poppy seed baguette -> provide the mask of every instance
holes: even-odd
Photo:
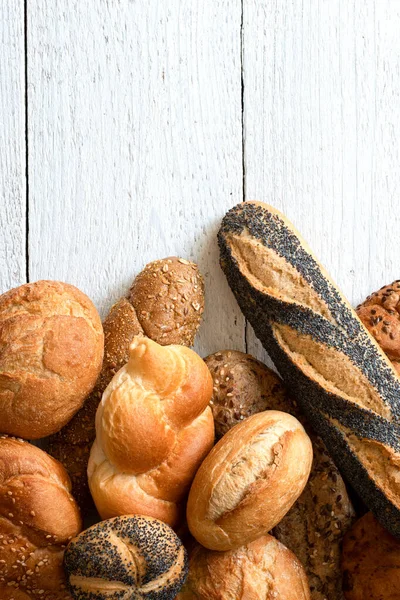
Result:
[[[281,213],[263,203],[247,202],[234,207],[225,215],[218,236],[222,268],[243,312],[317,432],[324,440],[335,461],[364,501],[388,530],[400,538],[400,381],[386,357],[293,227]]]

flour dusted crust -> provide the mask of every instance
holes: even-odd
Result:
[[[224,218],[219,234],[222,267],[243,311],[316,431],[324,440],[335,461],[376,516],[394,534],[400,537],[400,382],[391,364],[287,219],[268,205],[249,202],[234,207]],[[260,269],[269,272],[267,277],[259,277]],[[347,376],[339,377],[343,369]]]

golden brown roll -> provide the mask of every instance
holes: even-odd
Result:
[[[87,296],[73,286],[61,282],[40,281],[15,288],[0,296],[0,432],[35,439],[49,435],[61,429],[81,406],[85,398],[92,389],[100,371],[103,355],[103,333],[100,318],[94,306]]]
[[[357,307],[357,313],[364,325],[373,336],[391,361],[396,370],[400,375],[400,279],[390,284],[383,287],[377,292],[370,295],[362,304]]]
[[[235,550],[224,552],[218,552],[207,550],[198,545],[190,555],[189,574],[187,581],[178,597],[179,600],[310,600],[310,594],[306,575],[301,564],[292,552],[270,535],[265,535],[250,543]]]
[[[114,377],[104,394],[96,415],[96,439],[91,452],[88,468],[89,484],[96,506],[103,519],[125,514],[142,514],[155,517],[172,525],[177,524],[182,501],[200,464],[213,445],[214,429],[212,414],[208,405],[212,390],[211,376],[204,362],[195,352],[183,346],[162,346],[144,337],[137,337],[132,341],[129,361]]]
[[[312,447],[311,442],[303,427],[295,417],[279,411],[266,411],[252,416],[230,430],[218,443],[203,462],[197,473],[190,490],[187,507],[187,522],[192,535],[204,546],[213,550],[230,550],[248,543],[270,531],[285,515],[304,489],[310,472],[312,461]]]
[[[400,541],[395,538],[382,527],[371,513],[367,513],[355,523],[346,536],[343,545],[342,563],[344,584],[344,593],[347,600],[398,600],[400,596]]]
[[[188,569],[186,552],[179,539],[171,528],[161,521],[152,518],[137,516],[118,517],[96,524],[71,541],[65,553],[64,563],[70,590],[74,598],[81,600],[104,600],[112,598],[130,599],[136,598],[152,600],[172,600],[184,582]]]
[[[204,309],[204,282],[196,264],[179,257],[170,257],[149,263],[135,279],[131,288],[129,299],[136,311],[138,318],[146,336],[163,345],[179,344],[192,347]]]
[[[0,441],[0,598],[20,600],[66,600],[70,598],[66,588],[62,565],[64,550],[71,538],[77,535],[81,529],[81,521],[78,508],[70,493],[70,481],[62,465],[38,448],[24,441],[1,436]]]

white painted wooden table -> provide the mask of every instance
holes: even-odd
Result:
[[[265,200],[287,213],[354,304],[370,291],[400,276],[399,232],[400,228],[400,0],[85,0],[0,0],[0,292],[25,282],[47,277],[72,282],[90,295],[102,313],[125,291],[136,273],[150,260],[174,253],[197,260],[206,279],[207,309],[197,348],[203,355],[228,346],[264,356],[242,316],[219,268],[215,235],[222,216],[231,205],[252,198]]]

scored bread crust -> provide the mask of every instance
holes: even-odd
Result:
[[[387,358],[309,250],[306,244],[285,217],[264,203],[248,202],[235,207],[225,215],[218,237],[221,255],[221,265],[242,310],[317,432],[322,436],[335,461],[376,516],[395,535],[400,536],[400,446],[399,439],[400,403],[400,381]]]

